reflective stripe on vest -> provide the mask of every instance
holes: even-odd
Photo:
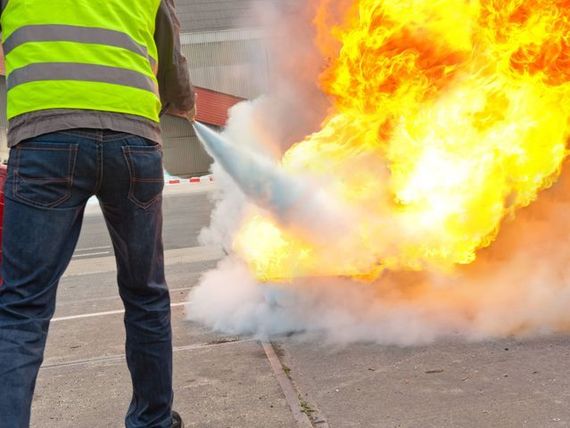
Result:
[[[155,93],[155,82],[150,78],[142,74],[129,70],[120,68],[89,64],[71,63],[36,63],[25,67],[14,70],[10,75],[7,84],[8,90],[19,85],[36,81],[44,81],[51,80],[59,81],[72,80],[108,83],[118,85],[127,86]]]
[[[107,0],[102,4],[73,0],[51,0],[47,6],[45,0],[10,0],[1,16],[6,62],[9,118],[34,111],[58,108],[108,111],[142,116],[158,122],[158,115],[161,108],[156,78],[157,54],[154,38],[154,25],[160,0]]]
[[[125,49],[140,55],[147,59],[155,69],[156,61],[149,55],[145,46],[136,42],[126,34],[118,31],[96,28],[65,25],[50,24],[48,25],[39,25],[27,26],[20,28],[10,35],[3,43],[4,53],[6,56],[15,48],[27,42],[46,42],[61,41],[96,44],[118,47]]]

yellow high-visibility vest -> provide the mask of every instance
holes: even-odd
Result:
[[[93,110],[138,115],[158,122],[161,105],[156,77],[157,65],[157,49],[154,39],[155,22],[161,0],[9,0],[1,15],[3,45],[5,53],[9,119],[30,112],[52,109],[72,109]]]

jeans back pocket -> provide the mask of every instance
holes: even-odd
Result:
[[[56,207],[70,198],[72,193],[73,180],[79,145],[70,143],[34,142],[23,142],[16,146],[13,153],[16,157],[15,162],[14,180],[15,179],[13,196],[18,200],[36,206],[44,208],[51,208]]]
[[[130,176],[130,187],[128,197],[132,202],[143,209],[147,208],[160,198],[164,185],[164,181],[162,165],[162,151],[160,145],[141,145],[123,146],[123,153],[126,160]]]

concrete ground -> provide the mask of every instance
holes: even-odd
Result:
[[[429,346],[404,348],[362,344],[338,348],[325,345],[318,337],[300,342],[295,336],[264,344],[248,338],[215,334],[198,325],[184,321],[184,301],[201,274],[214,266],[223,253],[217,248],[199,246],[195,235],[208,221],[211,204],[206,196],[211,187],[168,191],[165,206],[165,233],[167,276],[172,292],[175,354],[175,406],[189,427],[305,427],[451,427],[570,427],[570,338],[562,336],[523,340],[504,340],[481,343],[439,342]],[[76,256],[60,285],[57,313],[51,327],[44,365],[40,372],[33,408],[32,426],[37,428],[94,427],[120,427],[130,398],[131,388],[124,359],[121,303],[116,289],[113,258],[100,216],[95,208],[89,210]]]
[[[291,375],[309,406],[332,427],[537,427],[570,427],[570,340],[565,336],[521,341],[505,340],[482,343],[438,343],[425,347],[404,348],[362,344],[336,350],[318,343],[283,342],[284,355],[282,359],[289,368]]]

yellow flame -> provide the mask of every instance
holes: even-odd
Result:
[[[333,107],[321,130],[290,148],[281,162],[287,171],[328,177],[328,190],[346,204],[366,213],[353,225],[359,256],[330,250],[341,237],[331,236],[329,246],[316,243],[294,231],[280,226],[269,217],[259,213],[246,221],[234,244],[259,279],[290,278],[302,275],[347,275],[374,280],[385,266],[392,269],[419,270],[428,267],[446,269],[475,261],[478,250],[493,243],[506,216],[536,200],[538,193],[556,181],[567,152],[570,111],[570,1],[542,0],[354,0],[341,26],[323,27],[324,18],[315,21],[321,36],[326,32],[340,44],[339,53],[321,77],[322,90],[330,96]],[[390,230],[384,229],[378,219],[390,219]],[[379,250],[388,239],[392,248]],[[322,9],[331,2],[322,0]]]

